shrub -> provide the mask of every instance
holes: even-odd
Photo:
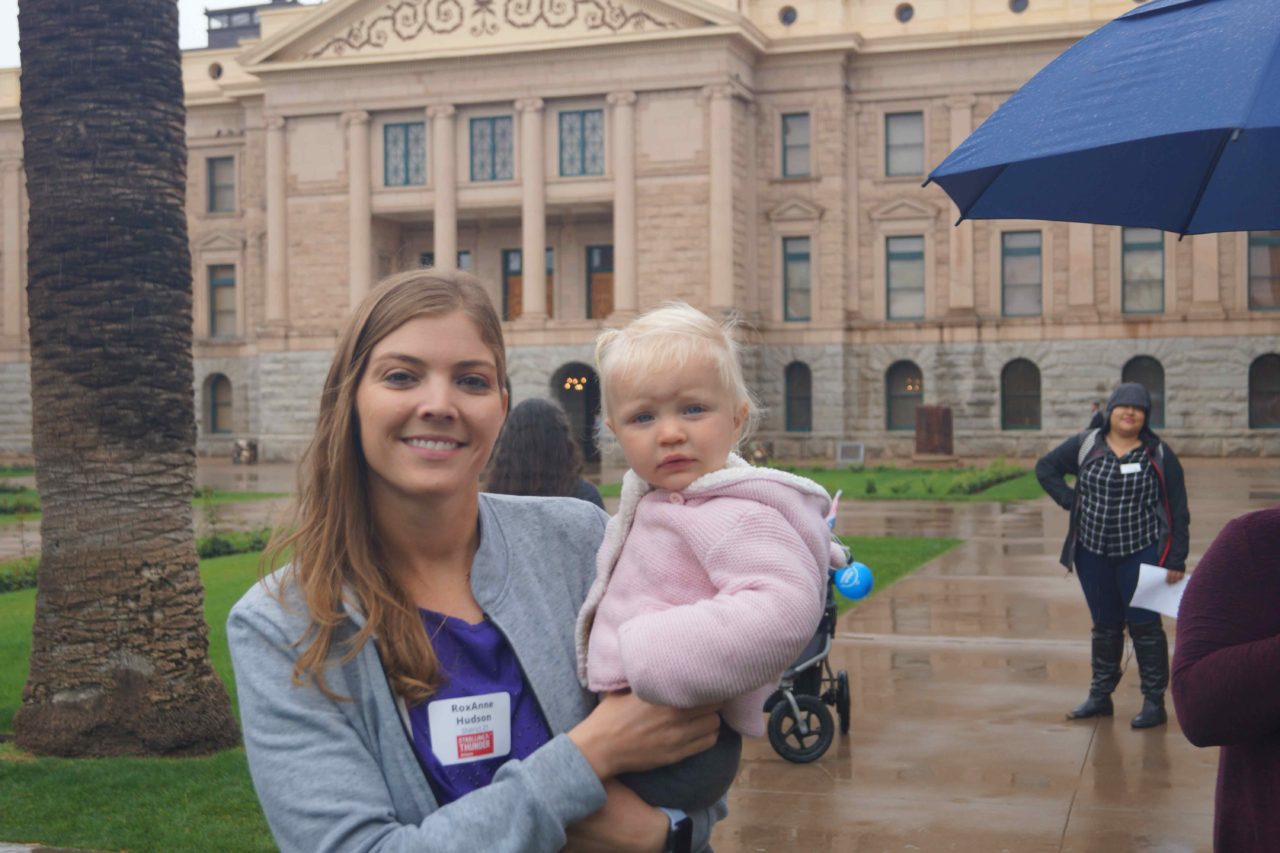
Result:
[[[38,558],[33,556],[9,560],[0,563],[0,593],[35,587],[38,568]]]
[[[200,558],[208,558],[264,550],[271,534],[271,528],[261,528],[256,530],[237,532],[216,533],[197,539],[197,552]]]
[[[953,479],[947,490],[947,494],[975,494],[1000,483],[1020,476],[1024,473],[1024,469],[998,458],[986,467],[963,471]]]
[[[264,550],[271,533],[271,528],[262,528],[257,530],[216,534],[198,538],[196,551],[201,559]],[[39,558],[33,556],[0,562],[0,593],[36,587]]]
[[[904,495],[910,490],[911,486],[910,481],[901,481],[890,485],[890,491],[896,495]]]
[[[8,514],[15,515],[36,513],[40,511],[39,498],[26,494],[18,494],[11,496],[7,494],[0,494],[0,514]]]
[[[864,489],[865,493],[869,495],[876,494],[877,492],[876,481],[872,478],[866,478]]]

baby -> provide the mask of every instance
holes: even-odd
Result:
[[[766,731],[761,707],[782,674],[813,636],[823,611],[827,567],[836,556],[824,517],[831,501],[824,489],[813,481],[774,469],[754,468],[733,453],[758,414],[739,367],[732,322],[718,323],[685,303],[668,303],[618,330],[604,331],[595,345],[605,424],[616,437],[630,467],[624,478],[619,511],[610,521],[597,560],[597,577],[579,616],[577,634],[580,679],[594,692],[628,689],[647,701],[681,708],[722,703],[722,732],[718,746],[678,764],[622,780],[652,805],[686,810],[712,804],[726,792],[737,770],[741,735],[760,736]],[[676,791],[679,802],[654,802],[657,790]]]

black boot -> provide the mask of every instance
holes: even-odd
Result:
[[[1155,622],[1129,625],[1130,635],[1132,639],[1139,670],[1141,689],[1144,699],[1142,710],[1131,721],[1132,728],[1147,728],[1163,725],[1167,722],[1167,714],[1164,705],[1164,695],[1169,683],[1169,667],[1167,638],[1161,622]]]
[[[1093,678],[1088,698],[1080,705],[1067,713],[1067,719],[1080,719],[1098,716],[1111,716],[1114,712],[1111,695],[1120,680],[1124,643],[1124,626],[1094,625],[1092,632],[1092,648],[1091,661]]]

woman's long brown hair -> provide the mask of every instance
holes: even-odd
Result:
[[[310,679],[327,697],[340,698],[325,683],[325,669],[340,650],[339,664],[349,662],[371,638],[376,638],[384,669],[395,692],[411,705],[423,702],[440,684],[438,663],[414,603],[391,579],[378,548],[369,509],[367,464],[363,456],[354,398],[375,344],[411,319],[457,312],[474,322],[482,340],[493,354],[500,383],[506,378],[505,350],[500,321],[479,280],[466,273],[416,270],[389,277],[370,292],[343,326],[322,392],[315,433],[299,463],[297,493],[285,524],[276,530],[262,558],[265,572],[288,560],[291,565],[284,582],[298,585],[308,610],[309,626],[296,643],[303,648],[294,666],[293,682],[301,685]],[[344,596],[359,608],[367,620],[357,633],[335,649],[338,630],[348,617],[343,606]]]

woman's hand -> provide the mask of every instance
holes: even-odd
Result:
[[[647,770],[677,762],[689,756],[711,748],[716,742],[720,726],[718,706],[702,706],[690,709],[679,709],[651,704],[640,699],[628,690],[606,694],[589,716],[570,731],[569,736],[580,749],[600,778],[606,780],[621,773]]]
[[[663,813],[647,804],[628,788],[616,780],[610,779],[604,783],[607,794],[606,806],[566,829],[567,843],[564,849],[573,853],[609,853],[613,851],[661,851],[666,843],[669,821]]]
[[[1167,570],[1166,584],[1173,585],[1181,581],[1185,575],[1185,571],[1179,571]]]

